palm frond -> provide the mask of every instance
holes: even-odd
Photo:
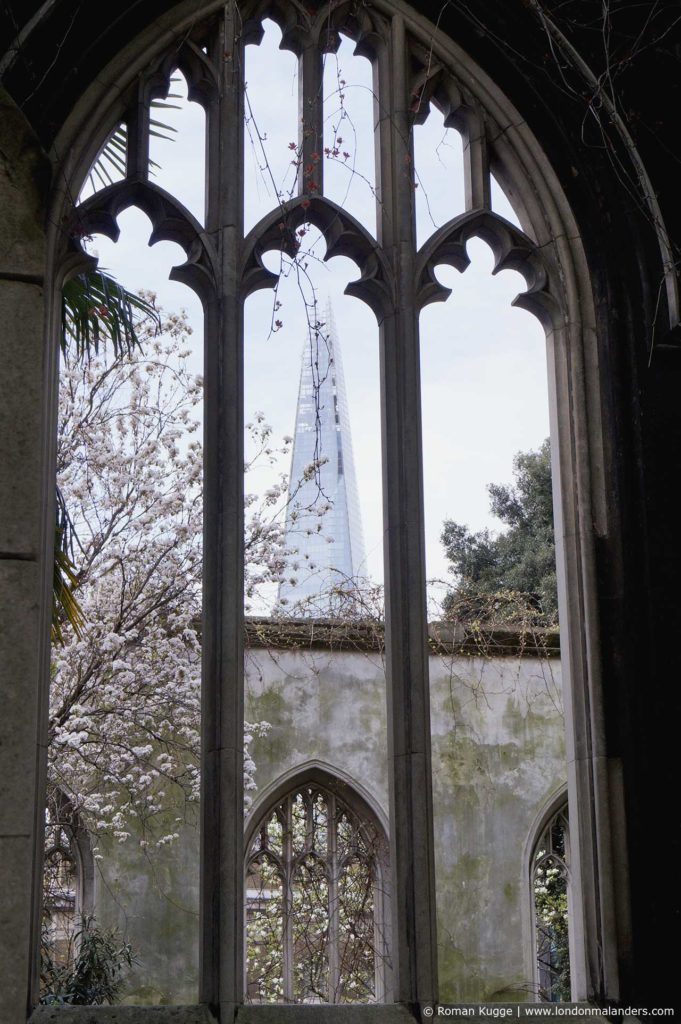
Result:
[[[85,617],[81,606],[74,592],[79,584],[79,580],[77,572],[69,557],[60,546],[61,539],[58,527],[55,532],[55,551],[53,573],[53,604],[51,630],[52,644],[64,645],[63,627],[68,622],[78,639],[82,634],[82,629],[85,624]]]
[[[73,560],[75,530],[62,493],[57,486],[56,503],[55,540],[53,574],[53,601],[51,634],[53,644],[64,645],[63,627],[67,622],[79,639],[85,622],[84,613],[74,593],[81,581]]]
[[[152,304],[127,290],[105,271],[95,270],[78,275],[67,282],[63,289],[63,310],[61,348],[64,353],[75,349],[75,355],[79,359],[99,351],[100,343],[111,341],[115,357],[130,353],[140,346],[138,331],[144,320],[150,320],[158,328],[159,317]]]
[[[125,179],[127,172],[128,131],[126,123],[120,123],[108,136],[100,149],[87,177],[93,191],[111,184],[116,180]],[[160,120],[150,119],[150,135],[171,141],[177,129]],[[181,110],[182,106],[168,101],[182,98],[180,94],[170,92],[165,99],[160,98],[152,101],[150,107],[155,110]],[[150,160],[150,168],[152,172],[157,165]],[[179,80],[175,76],[170,79],[171,85]]]

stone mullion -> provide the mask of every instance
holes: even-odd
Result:
[[[294,997],[293,960],[293,891],[294,875],[293,852],[293,828],[292,799],[290,795],[286,802],[286,820],[282,848],[284,871],[282,882],[283,889],[282,896],[283,925],[282,936],[283,951],[282,955],[283,977],[283,996],[285,1002],[292,1002]]]
[[[384,895],[381,870],[377,858],[372,866],[373,873],[373,934],[375,999],[378,1004],[386,1001],[386,956],[389,952],[386,942]]]
[[[137,98],[128,115],[126,124],[127,132],[126,175],[128,179],[148,180],[149,174],[150,144],[150,109],[144,82],[140,82],[138,86],[138,93]]]
[[[395,302],[380,327],[382,410],[388,731],[390,782],[394,999],[412,1005],[433,1001],[437,994],[435,903],[426,610],[418,312],[415,293],[415,235],[413,153],[409,107],[408,53],[403,18],[397,14],[392,20],[389,45],[379,51],[376,74],[378,140],[377,149],[379,241],[393,269]]]
[[[219,1010],[222,1021],[232,1019],[235,1007],[243,1000],[244,967],[243,896],[243,448],[243,310],[241,291],[241,253],[243,238],[243,47],[240,43],[237,5],[229,2],[209,49],[220,79],[219,95],[208,107],[206,230],[214,241],[219,260],[217,293],[205,302],[204,505],[204,549],[202,703],[202,864],[201,887],[202,928],[200,1000]]]
[[[339,874],[337,847],[336,814],[336,802],[333,794],[329,794],[327,805],[327,857],[328,897],[328,963],[329,967],[328,988],[328,1002],[333,1003],[338,1002],[340,969],[339,958],[339,917],[338,896]]]
[[[299,57],[298,77],[299,81],[299,131],[298,154],[299,163],[297,183],[299,195],[323,195],[323,185],[324,163],[322,158],[323,146],[323,55],[317,41],[308,39]]]
[[[471,111],[468,115],[466,125],[463,131],[464,185],[466,210],[491,209],[491,182],[489,164],[488,145],[484,121],[480,115]]]

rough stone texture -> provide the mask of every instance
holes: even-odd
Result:
[[[2,440],[2,457],[0,461],[0,555],[16,554],[36,556],[39,541],[41,430],[43,410],[43,341],[44,325],[41,281],[45,262],[40,186],[44,185],[46,162],[21,115],[7,95],[0,89],[0,210],[0,319],[2,323],[2,373],[0,377],[0,436]]]
[[[0,663],[7,686],[3,686],[2,711],[0,718],[0,757],[2,765],[0,776],[0,836],[29,835],[33,829],[33,792],[37,734],[35,717],[37,666],[38,605],[37,600],[37,568],[35,563],[2,559],[0,563],[0,607],[3,611],[0,621]]]
[[[28,972],[26,952],[30,942],[30,900],[32,867],[33,837],[32,833],[25,835],[0,835],[0,882],[2,886],[2,899],[0,903],[0,978],[2,982],[2,1006],[0,1013],[1,1024],[17,1024],[25,1020],[26,1000],[26,983]]]
[[[30,1024],[146,1024],[214,1024],[215,1019],[206,1006],[174,1006],[152,1007],[121,1006],[107,1007],[45,1007],[36,1008],[30,1019]],[[335,1024],[409,1024],[415,1020],[406,1008],[398,1005],[368,1006],[283,1006],[245,1006],[238,1009],[236,1016],[236,1024],[294,1024],[301,1021],[305,1024],[326,1024],[331,1021]]]
[[[559,661],[555,658],[484,658],[454,654],[430,657],[439,964],[441,1000],[528,1000],[532,992],[528,851],[533,823],[551,796],[566,783]],[[246,652],[246,719],[271,723],[269,733],[251,744],[258,788],[250,821],[268,807],[268,795],[282,778],[311,762],[349,782],[372,803],[382,821],[387,823],[388,809],[384,667],[376,651],[278,650],[259,648]],[[99,919],[124,930],[141,959],[125,998],[135,1002],[186,1002],[197,997],[199,841],[196,828],[189,826],[174,845],[145,853],[134,843],[101,843],[96,900]]]
[[[215,1024],[215,1019],[207,1007],[198,1005],[156,1007],[140,1006],[101,1006],[97,1007],[77,1006],[38,1006],[31,1016],[29,1024],[149,1024]]]
[[[236,1016],[236,1024],[296,1024],[300,1022],[304,1024],[413,1024],[414,1018],[407,1008],[398,1004],[377,1006],[352,1006],[348,1005],[330,1006],[319,1005],[301,1006],[248,1006],[240,1007]]]
[[[4,90],[0,87],[0,122],[3,128],[0,143],[0,208],[2,212],[0,227],[0,276],[6,273],[43,276],[45,256],[44,249],[45,242],[43,225],[34,213],[41,208],[49,178],[49,167],[23,115]],[[9,322],[3,317],[5,330]]]
[[[0,277],[0,319],[3,325],[2,336],[3,363],[0,378],[0,436],[2,440],[2,457],[0,461],[0,554],[36,558],[40,538],[41,470],[41,445],[43,374],[43,314],[42,289],[37,285],[5,280]],[[0,250],[4,233],[0,226]]]
[[[44,267],[44,206],[47,163],[23,116],[6,93],[0,93],[0,314],[2,325],[0,336],[0,438],[0,667],[3,704],[0,720],[0,978],[3,1024],[19,1024],[25,1020],[32,963],[31,942],[33,915],[35,833],[41,797],[41,715],[46,707],[40,698],[40,606],[43,590],[39,547],[43,512],[42,466],[46,403],[43,384],[44,362],[42,289],[39,285]]]

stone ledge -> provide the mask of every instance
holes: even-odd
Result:
[[[397,1004],[367,1005],[245,1005],[238,1008],[236,1015],[236,1024],[295,1024],[298,1020],[308,1024],[414,1024],[414,1018],[406,1007]],[[169,1006],[129,1006],[123,1005],[88,1007],[81,1006],[52,1005],[37,1007],[30,1018],[29,1024],[217,1024],[206,1005]]]
[[[384,627],[382,623],[325,619],[297,619],[248,617],[245,621],[245,644],[247,648],[270,648],[284,650],[322,649],[339,651],[380,652],[384,651]],[[558,658],[560,654],[560,638],[558,630],[532,626],[525,630],[503,626],[482,626],[476,629],[460,624],[433,622],[428,624],[428,642],[431,655],[449,656]]]
[[[406,1006],[398,1004],[360,1005],[338,1004],[288,1005],[284,1004],[258,1005],[242,1005],[237,1009],[235,1024],[377,1024],[414,1024],[415,1018]],[[38,1006],[31,1016],[28,1024],[218,1024],[206,1005],[164,1006],[55,1006]],[[465,1021],[471,1024],[488,1024],[492,1021],[521,1021],[525,1024],[543,1019],[568,1021],[576,1019],[595,1022],[630,1021],[638,1019],[623,1015],[615,1017],[601,1014],[597,1008],[581,1003],[542,1004],[538,1003],[491,1003],[487,1004],[442,1004],[431,1014],[423,1013],[419,1019],[425,1024],[434,1021]],[[480,1013],[482,1005],[486,1012]]]
[[[44,1005],[36,1008],[29,1019],[29,1024],[217,1024],[207,1005],[154,1006],[131,1006],[127,1005],[93,1006]]]
[[[272,1005],[246,1005],[239,1007],[236,1017],[236,1024],[296,1024],[299,1020],[306,1024],[414,1024],[414,1018],[405,1006],[398,1004],[359,1005],[339,1004],[334,1005],[322,1004],[292,1005],[274,1004]]]

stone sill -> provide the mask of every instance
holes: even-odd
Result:
[[[237,1008],[236,1024],[292,1024],[303,1019],[306,1024],[414,1024],[414,1018],[405,1007],[396,1004],[370,1005],[245,1005]],[[137,1006],[115,1005],[94,1007],[76,1006],[39,1006],[32,1015],[28,1024],[218,1024],[206,1005],[168,1006]]]
[[[215,1019],[206,1005],[154,1006],[130,1006],[126,1005],[90,1006],[42,1005],[36,1008],[29,1019],[29,1024],[167,1024],[217,1024]]]

